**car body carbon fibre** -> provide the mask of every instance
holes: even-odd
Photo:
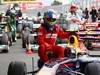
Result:
[[[82,64],[87,64],[87,63],[96,63],[97,62],[97,63],[100,63],[100,59],[95,57],[91,57],[87,55],[84,55],[79,57],[80,58],[68,59],[68,58],[64,58],[64,59],[52,60],[46,63],[46,62],[42,69],[37,74],[37,75],[47,75],[48,74],[48,75],[56,75],[57,70],[59,69],[59,67],[62,68],[60,66],[66,64],[67,66],[68,64],[71,65],[68,67],[74,71],[75,71],[79,73],[78,71],[75,70],[80,70],[80,67]],[[81,71],[79,75],[82,75]],[[72,65],[72,64],[74,64]],[[71,67],[70,67],[71,66]],[[74,69],[73,68],[74,68]],[[84,75],[84,74],[83,75]]]

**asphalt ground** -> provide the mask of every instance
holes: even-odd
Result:
[[[25,53],[25,48],[24,50],[21,46],[21,40],[18,39],[17,42],[14,43],[13,46],[10,47],[9,53],[0,53],[0,75],[7,75],[8,67],[9,63],[12,61],[21,61],[25,62],[27,66],[27,70],[30,71],[32,70],[32,58],[34,58],[34,68],[37,69],[37,61],[39,57],[38,57],[37,53],[32,53],[34,54],[29,55]]]
[[[10,47],[9,53],[0,53],[0,75],[7,75],[8,67],[8,66],[11,61],[22,61],[26,63],[27,67],[27,71],[32,71],[32,58],[34,58],[34,68],[35,70],[38,69],[37,66],[37,61],[39,58],[37,54],[38,53],[34,53],[30,55],[29,55],[25,53],[25,48],[24,50],[21,46],[21,40],[19,39],[18,38],[17,42],[14,43],[13,46]],[[99,55],[100,57],[100,53],[99,49],[97,50],[98,49],[90,51],[89,50],[89,54],[92,55],[98,56]]]

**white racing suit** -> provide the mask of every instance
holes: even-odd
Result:
[[[68,28],[67,26],[68,29],[66,30],[71,31],[78,31],[79,30],[81,25],[78,23],[72,21],[72,19],[80,20],[78,21],[81,22],[82,21],[82,17],[79,15],[80,14],[76,12],[75,14],[68,13],[66,19],[68,22]]]

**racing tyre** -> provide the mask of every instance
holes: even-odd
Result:
[[[13,32],[12,37],[12,41],[15,42],[16,42],[16,36]]]
[[[43,67],[44,63],[40,58],[38,61],[38,68],[41,69]]]
[[[86,48],[89,50],[93,50],[93,46],[92,46],[91,42],[87,42],[87,44],[85,44]]]
[[[86,66],[85,71],[85,75],[100,75],[100,63],[90,63]]]
[[[8,53],[10,51],[6,49],[5,49],[1,51],[3,52],[1,53]]]
[[[28,37],[30,33],[27,29],[26,31],[23,31],[22,34],[22,48],[26,48],[26,46],[28,43]]]
[[[17,28],[17,32],[19,35],[18,34],[17,38],[21,38],[21,32],[23,27],[22,24],[19,24]]]
[[[4,50],[2,50],[2,53],[8,53],[9,51],[9,46],[10,45],[6,46]]]
[[[29,27],[31,30],[33,28],[33,24],[34,24],[32,21],[28,21]]]
[[[12,62],[9,64],[8,71],[7,75],[26,75],[27,74],[27,70],[26,65],[24,62],[18,62],[14,61],[16,62]]]
[[[35,44],[35,41],[34,36],[30,36],[29,34],[28,38],[28,42],[31,44]]]
[[[19,24],[17,28],[17,32],[20,33],[21,32],[23,27],[22,24]]]
[[[77,57],[76,56],[76,54],[77,53],[73,52],[75,50],[71,51],[73,50],[69,47],[66,47],[64,51],[64,57],[73,58]]]
[[[3,48],[2,53],[8,53],[9,51],[9,42],[8,44],[9,41],[7,33],[4,33],[1,40],[3,41],[1,41],[3,46],[4,45],[5,45],[4,50]]]
[[[4,45],[8,45],[8,40],[9,42],[8,37],[8,36],[5,32],[2,37],[2,44]]]
[[[26,48],[26,43],[22,38],[22,48]]]
[[[12,46],[12,33],[10,32],[7,33],[9,41],[9,46]]]

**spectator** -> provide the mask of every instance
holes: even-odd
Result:
[[[38,11],[37,16],[40,17],[41,15],[40,11],[39,13]]]
[[[90,18],[89,17],[89,11],[87,7],[83,12],[85,20],[86,19]]]
[[[100,20],[100,7],[98,10],[98,20]]]
[[[91,16],[92,22],[96,22],[97,16],[97,11],[93,5],[91,12],[90,10],[90,14]]]
[[[6,12],[6,16],[9,16],[10,15],[10,11],[11,7],[9,5],[8,8]]]
[[[68,22],[68,30],[72,30],[70,31],[75,30],[73,31],[79,30],[80,26],[79,28],[80,25],[77,23],[82,23],[82,15],[79,14],[79,12],[77,12],[77,8],[78,10],[77,5],[73,4],[72,4],[70,8],[70,10],[68,14],[67,13],[67,18],[66,19]]]
[[[64,15],[63,13],[60,13],[59,20],[58,22],[60,26],[63,30],[66,30],[68,26],[68,22],[66,20],[67,14]]]
[[[61,21],[58,23],[63,24],[64,24],[64,20],[65,18],[63,14],[64,13],[60,13],[59,20]]]

